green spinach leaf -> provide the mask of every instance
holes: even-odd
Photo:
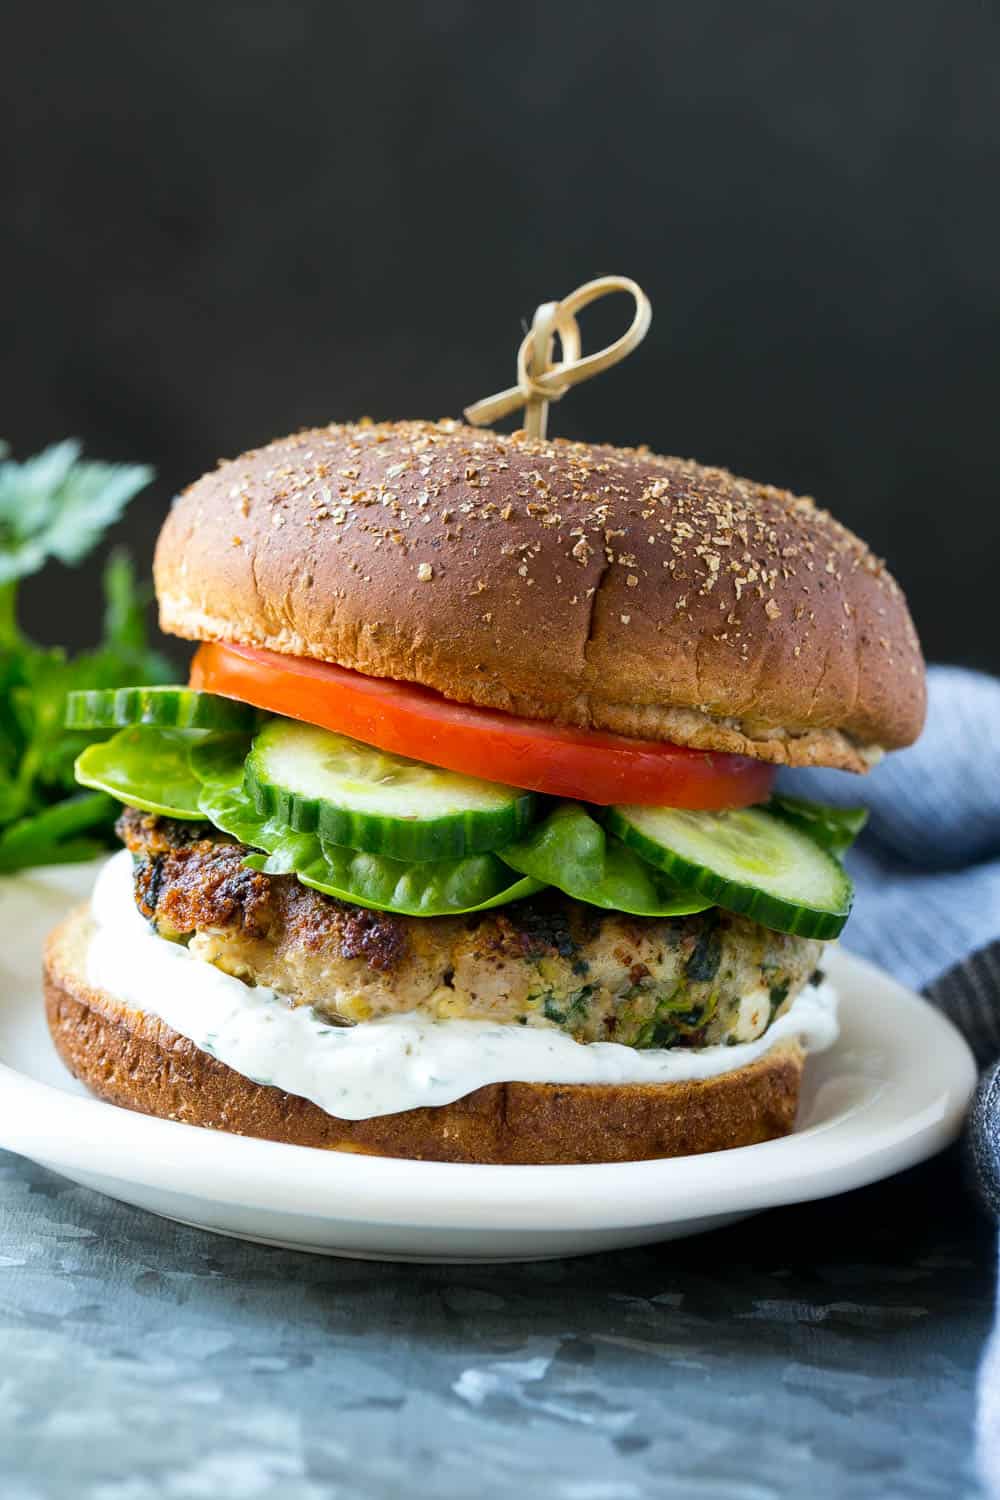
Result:
[[[688,914],[704,910],[712,904],[697,894],[681,891],[665,876],[644,861],[603,829],[581,804],[560,802],[546,818],[517,842],[499,851],[500,858],[520,873],[557,887],[576,899],[604,908],[644,916],[667,916]]]

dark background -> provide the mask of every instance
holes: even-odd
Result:
[[[522,318],[602,270],[632,274],[655,304],[653,332],[632,360],[553,408],[552,431],[690,455],[817,495],[888,558],[907,589],[929,655],[1000,668],[996,573],[1000,529],[994,468],[1000,292],[1000,32],[993,0],[748,4],[743,0],[518,4],[153,3],[15,4],[4,7],[0,103],[1,281],[0,430],[21,457],[56,437],[78,434],[94,456],[150,460],[159,476],[118,530],[145,562],[169,496],[222,456],[308,423],[355,416],[445,415],[510,382]],[[76,576],[50,569],[27,589],[28,622],[40,635],[82,643],[97,633],[97,564]],[[585,316],[585,340],[613,337],[627,313],[623,300]]]

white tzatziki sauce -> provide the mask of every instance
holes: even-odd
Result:
[[[154,1014],[193,1043],[248,1078],[309,1099],[330,1114],[354,1121],[423,1106],[445,1105],[489,1083],[518,1081],[569,1084],[665,1083],[703,1079],[734,1071],[760,1058],[778,1042],[797,1037],[809,1051],[821,1051],[837,1040],[836,993],[828,982],[806,987],[783,1016],[755,1041],[693,1049],[636,1049],[616,1043],[580,1043],[556,1029],[461,1019],[437,1020],[412,1011],[350,1026],[330,1025],[306,1005],[294,1007],[270,988],[249,986],[155,934],[134,906],[131,854],[124,850],[112,858],[99,875],[91,903],[95,929],[88,952],[87,979],[132,1009]]]

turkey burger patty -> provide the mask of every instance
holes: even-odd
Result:
[[[205,824],[186,823],[126,809],[117,831],[135,859],[134,887],[137,906],[163,938],[186,944],[191,954],[251,984],[267,985],[296,1005],[312,1005],[319,1014],[345,1024],[416,1010],[440,1018],[461,1018],[559,1028],[580,1041],[614,1041],[637,1047],[693,1046],[750,1041],[761,1035],[816,971],[821,944],[776,932],[715,908],[686,918],[642,918],[601,910],[554,891],[497,910],[461,917],[414,918],[349,905],[309,889],[292,876],[268,876],[243,865],[249,850]]]

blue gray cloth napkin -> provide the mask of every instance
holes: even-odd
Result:
[[[929,672],[929,710],[926,730],[916,746],[890,756],[861,783],[840,773],[820,770],[786,773],[783,785],[799,794],[846,805],[865,803],[871,810],[869,825],[846,861],[857,886],[855,909],[843,936],[844,945],[873,960],[938,1005],[966,1037],[982,1070],[965,1131],[964,1151],[969,1181],[986,1211],[1000,1217],[1000,681],[962,668],[936,667]],[[978,1397],[978,1453],[980,1472],[989,1494],[1000,1500],[1000,1326],[995,1324],[980,1373]]]
[[[930,668],[928,724],[916,746],[892,754],[861,782],[840,772],[813,770],[784,773],[782,786],[821,801],[870,807],[870,822],[846,862],[856,884],[856,905],[843,937],[844,946],[868,957],[937,1004],[965,1035],[983,1071],[967,1129],[967,1156],[975,1189],[987,1210],[1000,1217],[1000,680],[952,666]]]

